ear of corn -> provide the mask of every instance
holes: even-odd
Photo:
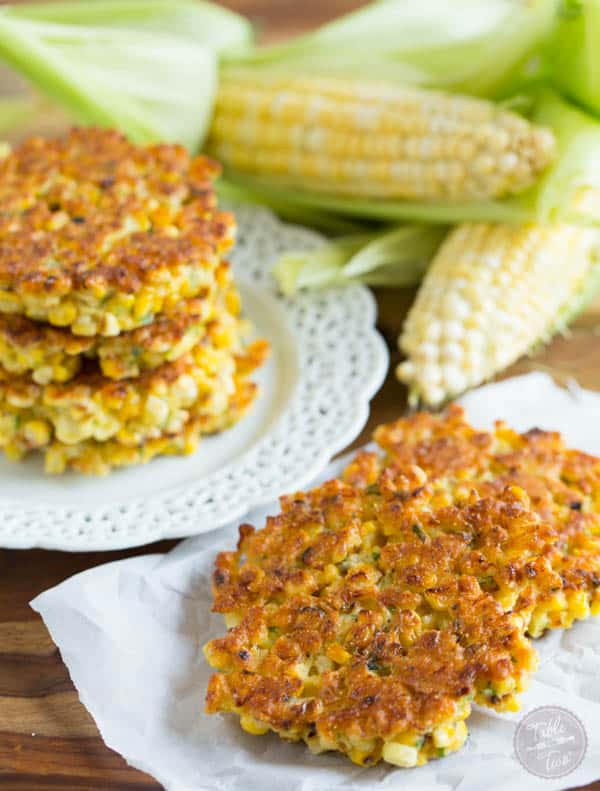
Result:
[[[224,71],[208,144],[209,150],[233,171],[328,194],[398,199],[472,201],[500,198],[522,192],[533,185],[554,157],[555,141],[552,132],[485,100],[384,83],[310,77],[267,76],[245,71]]]
[[[598,230],[570,225],[542,226],[538,225],[518,226],[466,224],[452,230],[430,266],[416,300],[407,318],[399,345],[409,358],[398,367],[398,377],[411,387],[413,400],[419,399],[434,406],[484,381],[563,327],[573,310],[582,306],[598,271]]]

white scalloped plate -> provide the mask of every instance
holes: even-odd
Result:
[[[0,457],[0,546],[18,548],[39,547],[72,551],[118,549],[210,531],[279,496],[283,492],[300,488],[314,478],[333,456],[355,438],[367,420],[369,401],[383,381],[389,360],[386,346],[374,327],[377,312],[369,289],[356,285],[303,295],[292,301],[279,296],[271,272],[273,263],[285,249],[310,249],[323,242],[321,236],[306,229],[285,225],[263,208],[236,207],[240,238],[232,258],[246,313],[260,336],[268,338],[274,349],[269,363],[256,375],[262,393],[250,413],[236,427],[220,435],[202,440],[198,452],[190,457],[157,459],[145,466],[118,471],[105,478],[88,478],[72,474],[56,478],[44,476],[39,458],[17,465]]]

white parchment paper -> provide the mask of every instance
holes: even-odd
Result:
[[[567,633],[557,631],[537,642],[542,664],[518,714],[505,716],[479,708],[468,721],[470,737],[462,751],[414,770],[396,769],[383,764],[371,769],[360,768],[333,753],[313,757],[303,745],[286,744],[273,735],[254,737],[242,732],[235,717],[207,716],[203,713],[203,699],[210,671],[202,657],[201,645],[224,630],[221,617],[211,614],[210,575],[216,550],[234,545],[238,524],[183,542],[168,555],[150,555],[100,566],[78,575],[37,597],[31,605],[41,614],[68,667],[82,701],[93,716],[106,743],[135,766],[153,775],[170,791],[332,791],[336,789],[384,789],[388,791],[553,791],[581,785],[600,778],[600,618],[580,623]],[[472,421],[483,428],[500,416],[522,431],[533,426],[560,429],[572,445],[600,454],[600,395],[574,388],[560,389],[544,374],[530,374],[473,391],[462,400]],[[577,770],[558,780],[538,779],[521,767],[513,752],[514,729],[526,711],[549,703],[569,709],[585,724],[588,740],[587,756]],[[260,526],[266,514],[276,512],[277,505],[251,513],[246,519]],[[320,478],[333,477],[344,464],[338,460]]]

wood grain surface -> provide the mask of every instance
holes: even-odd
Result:
[[[123,759],[104,745],[91,718],[80,702],[64,665],[41,620],[27,603],[40,592],[83,570],[102,563],[147,552],[167,551],[174,542],[164,542],[150,547],[124,552],[76,554],[36,551],[0,551],[0,790],[5,791],[47,791],[58,789],[73,791],[147,791],[161,787],[151,778],[129,767]],[[567,337],[556,339],[551,345],[515,366],[508,374],[536,369],[550,371],[560,382],[574,376],[583,386],[600,390],[600,304],[599,300],[574,326]],[[301,31],[360,5],[359,0],[228,0],[223,4],[249,16],[258,27],[264,39],[275,40]],[[395,349],[396,337],[413,294],[409,291],[379,291],[380,328],[392,350],[392,369],[397,360]],[[405,392],[391,374],[373,402],[369,423],[355,445],[367,439],[373,426],[398,415],[405,406]],[[587,788],[600,791],[600,782]]]

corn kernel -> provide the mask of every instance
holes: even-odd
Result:
[[[346,664],[353,656],[341,646],[337,642],[327,648],[326,653],[327,657],[337,664],[342,665]]]
[[[24,436],[28,444],[33,447],[43,447],[49,443],[51,436],[51,430],[48,424],[41,420],[32,420],[26,422],[23,429]]]
[[[48,313],[48,318],[51,323],[58,326],[67,326],[73,323],[77,316],[77,309],[73,303],[66,302],[51,308]]]
[[[252,735],[263,735],[269,731],[270,727],[266,724],[261,722],[250,716],[242,716],[240,719],[240,723],[243,730]]]
[[[418,757],[418,750],[414,747],[394,742],[384,744],[382,756],[386,762],[402,767],[407,768],[413,767],[417,765]]]

